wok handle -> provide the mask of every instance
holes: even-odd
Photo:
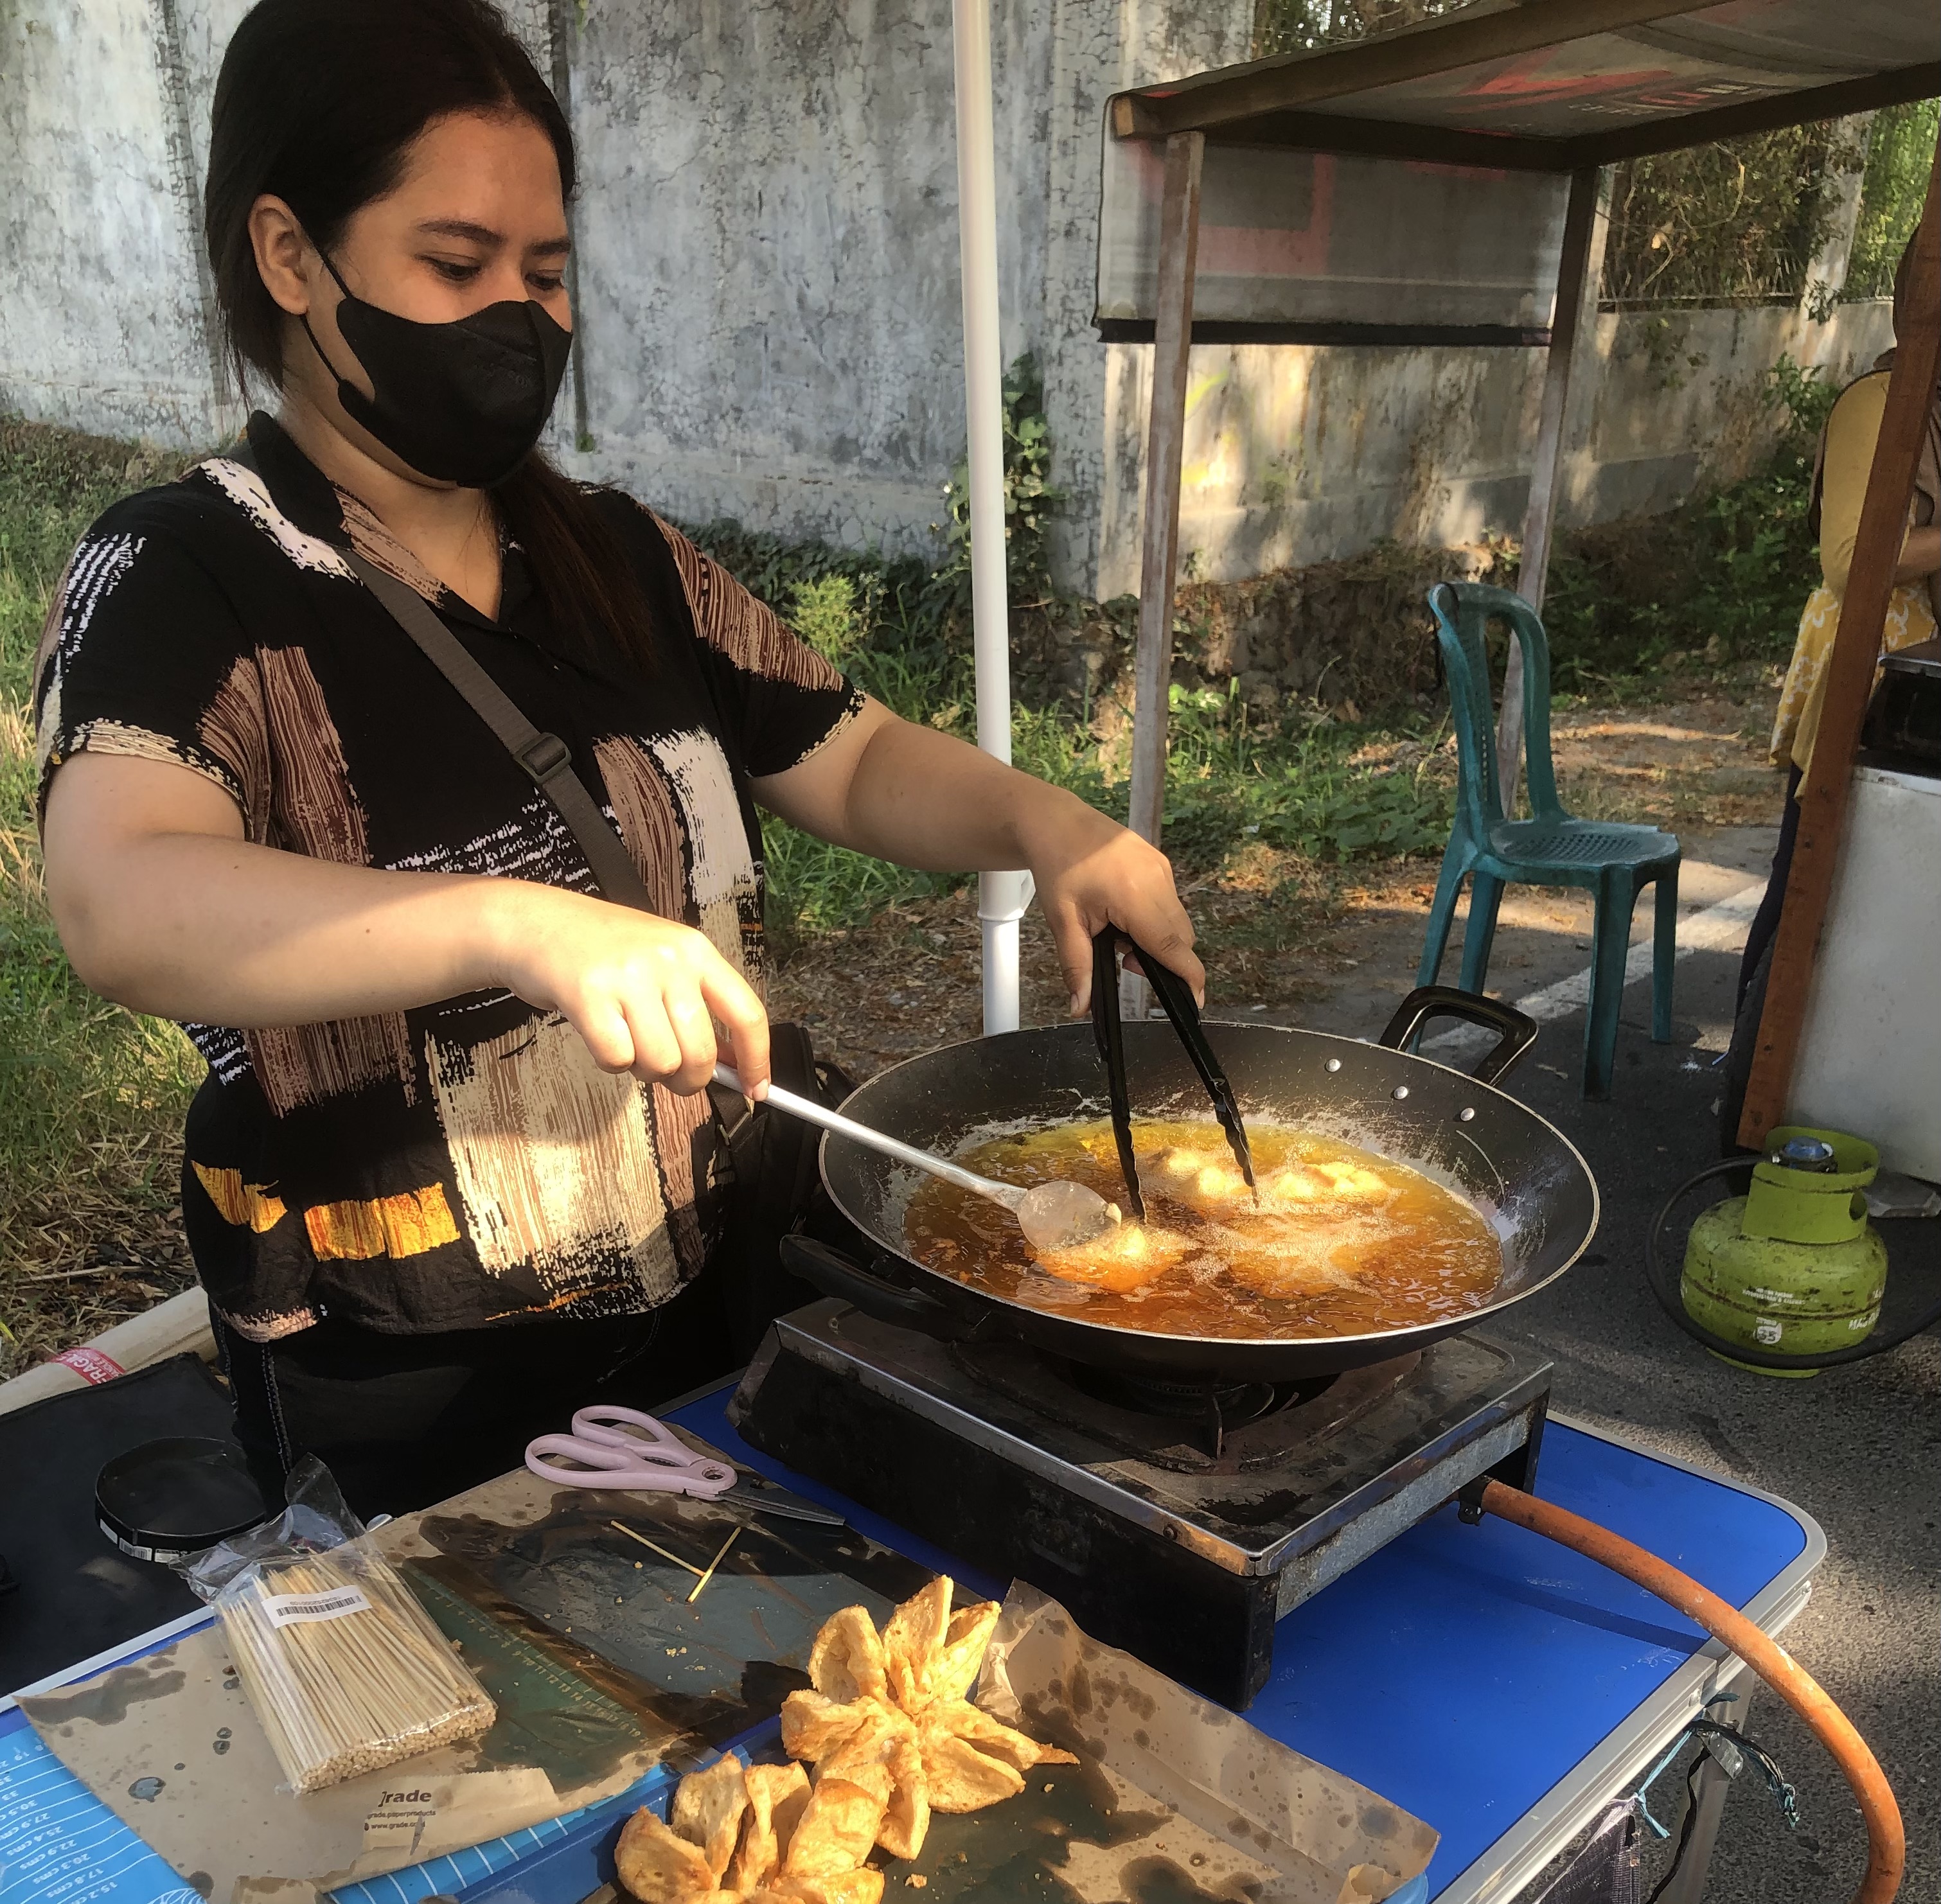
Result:
[[[872,1319],[891,1325],[912,1328],[937,1340],[948,1342],[974,1339],[982,1333],[978,1322],[965,1321],[943,1304],[919,1291],[892,1282],[828,1245],[805,1236],[791,1234],[781,1239],[780,1252],[784,1267],[826,1294],[847,1302]]]
[[[1427,986],[1414,990],[1403,1001],[1376,1042],[1387,1048],[1405,1051],[1413,1044],[1426,1022],[1435,1017],[1454,1016],[1501,1034],[1497,1045],[1475,1066],[1471,1074],[1485,1084],[1493,1084],[1508,1073],[1532,1047],[1538,1036],[1537,1022],[1514,1007],[1486,996],[1448,987]]]

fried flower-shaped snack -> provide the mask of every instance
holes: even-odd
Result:
[[[962,1699],[939,1700],[922,1716],[919,1731],[928,1728],[933,1736],[946,1733],[966,1743],[980,1753],[1022,1772],[1042,1764],[1077,1764],[1076,1756],[1056,1747],[1041,1745]]]
[[[1236,1279],[1265,1296],[1286,1299],[1313,1295],[1330,1288],[1353,1287],[1358,1280],[1358,1252],[1366,1239],[1366,1224],[1350,1218],[1319,1224],[1291,1224],[1272,1252],[1235,1249],[1229,1260],[1229,1271]]]
[[[1170,1146],[1136,1159],[1142,1182],[1196,1208],[1215,1210],[1251,1196],[1244,1178],[1230,1158],[1188,1146]]]
[[[749,1798],[742,1765],[732,1757],[721,1759],[707,1770],[683,1778],[671,1808],[670,1823],[674,1835],[701,1848],[715,1884],[720,1884],[735,1850]]]
[[[784,1851],[811,1797],[810,1780],[802,1766],[793,1762],[785,1765],[759,1765],[749,1767],[744,1777],[748,1805],[738,1845],[727,1869],[726,1885],[730,1891],[746,1893],[760,1890],[779,1872]]]
[[[1039,1268],[1062,1280],[1098,1287],[1120,1295],[1136,1292],[1191,1254],[1194,1245],[1186,1236],[1152,1224],[1129,1221],[1119,1224],[1093,1240],[1066,1248],[1034,1252],[1034,1260]]]
[[[884,1700],[888,1692],[882,1641],[867,1610],[860,1606],[845,1608],[826,1621],[813,1643],[807,1669],[814,1689],[835,1702],[847,1703],[862,1698]]]
[[[1392,1200],[1398,1193],[1395,1187],[1373,1171],[1346,1160],[1331,1160],[1313,1163],[1291,1163],[1269,1173],[1261,1182],[1261,1200],[1271,1206],[1295,1209],[1314,1215],[1340,1215],[1356,1209],[1377,1208]]]
[[[818,1763],[835,1750],[886,1703],[880,1699],[862,1699],[839,1704],[818,1690],[800,1689],[787,1695],[781,1713],[782,1744],[790,1756],[812,1764]]]
[[[773,1904],[880,1904],[885,1887],[884,1874],[867,1866],[818,1878],[783,1878],[775,1890],[757,1894],[749,1904],[764,1904],[764,1900],[773,1900]]]
[[[818,1637],[809,1668],[819,1689],[793,1692],[782,1709],[784,1748],[818,1765],[819,1780],[850,1783],[883,1799],[876,1841],[894,1857],[915,1857],[921,1850],[932,1810],[967,1812],[1021,1791],[1023,1772],[1039,1763],[1074,1762],[1069,1754],[1038,1744],[967,1702],[1000,1611],[994,1603],[978,1603],[952,1609],[953,1582],[941,1575],[895,1611],[873,1649],[857,1623],[868,1619],[860,1609],[845,1609]],[[885,1696],[842,1698],[857,1676],[845,1663],[859,1658],[882,1661]]]
[[[952,1733],[940,1717],[928,1714],[920,1730],[921,1748],[931,1808],[946,1813],[970,1813],[1014,1796],[1023,1790],[1023,1775],[1012,1765],[980,1752],[969,1741]]]
[[[616,1851],[616,1873],[628,1893],[640,1904],[713,1904],[719,1896],[715,1876],[702,1848],[671,1830],[644,1807],[635,1814],[622,1830]]]
[[[788,1842],[778,1889],[793,1881],[827,1879],[857,1869],[873,1847],[885,1809],[884,1799],[863,1785],[825,1775],[818,1779]]]
[[[949,1625],[953,1585],[948,1576],[938,1575],[920,1591],[897,1607],[882,1632],[882,1650],[890,1693],[906,1713],[914,1713],[930,1697],[925,1677],[930,1663],[944,1644]]]

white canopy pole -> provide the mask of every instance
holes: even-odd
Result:
[[[953,0],[960,236],[968,450],[968,480],[977,739],[980,747],[1001,760],[1010,761],[1011,712],[1003,469],[1002,404],[989,0]],[[1019,923],[1032,896],[1029,876],[1020,871],[980,875],[978,903],[983,938],[983,1028],[986,1035],[1019,1028]]]

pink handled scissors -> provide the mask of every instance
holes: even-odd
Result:
[[[542,1480],[573,1487],[674,1493],[704,1499],[717,1499],[734,1487],[739,1476],[732,1465],[695,1453],[653,1417],[622,1406],[597,1405],[581,1408],[573,1416],[570,1433],[541,1435],[530,1443],[526,1451],[527,1467]],[[562,1465],[556,1457],[579,1464],[577,1468]]]

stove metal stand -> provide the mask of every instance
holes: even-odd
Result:
[[[1524,1488],[1533,1483],[1552,1373],[1548,1362],[1472,1334],[1322,1382],[1285,1386],[1132,1383],[1085,1370],[1019,1343],[948,1346],[825,1299],[778,1319],[729,1404],[729,1417],[750,1444],[1001,1578],[1022,1577],[1062,1601],[1089,1632],[1236,1710],[1249,1704],[1270,1671],[1275,1621],[1486,1473]]]

